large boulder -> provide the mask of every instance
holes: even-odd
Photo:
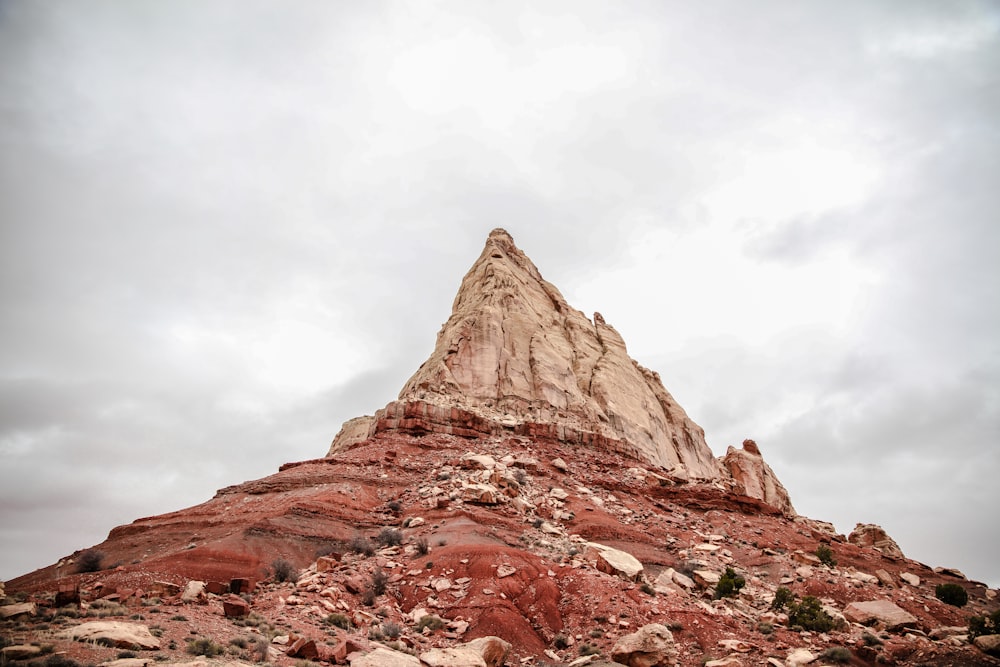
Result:
[[[987,654],[1000,657],[1000,635],[995,634],[991,635],[983,635],[976,637],[973,641],[975,646]]]
[[[144,625],[113,621],[95,621],[83,623],[58,634],[61,637],[83,642],[90,642],[112,646],[118,648],[136,650],[156,650],[160,648],[160,640],[152,635],[148,627]]]
[[[630,581],[636,581],[642,573],[644,568],[641,562],[629,553],[602,544],[590,542],[585,545],[584,557],[594,563],[598,569],[604,572],[618,576]]]
[[[676,650],[672,634],[664,625],[654,623],[643,626],[636,632],[622,637],[615,644],[612,650],[612,659],[616,662],[631,667],[669,667],[673,665],[676,657]]]
[[[843,613],[846,620],[864,625],[871,625],[875,623],[881,623],[889,631],[917,625],[918,619],[889,600],[875,600],[862,602],[852,602],[845,607]]]

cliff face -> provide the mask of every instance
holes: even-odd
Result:
[[[507,232],[497,229],[491,233],[481,255],[464,278],[453,305],[452,314],[439,333],[434,351],[400,391],[398,403],[421,403],[425,429],[454,433],[452,408],[478,432],[512,431],[517,433],[550,434],[563,441],[583,444],[602,443],[681,475],[716,480],[724,473],[704,440],[704,434],[664,388],[658,376],[629,358],[623,338],[596,313],[593,321],[569,305],[557,289],[543,279],[536,267],[516,246]],[[381,429],[399,427],[399,416],[407,409],[392,405],[369,421],[369,435]],[[331,454],[359,440],[362,433],[354,427],[333,442]]]

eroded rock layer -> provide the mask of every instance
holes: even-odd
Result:
[[[522,434],[551,436],[565,442],[602,446],[695,478],[718,479],[727,476],[705,442],[703,430],[692,421],[663,386],[658,375],[629,358],[622,336],[596,312],[592,321],[569,305],[557,289],[546,281],[503,229],[491,232],[483,252],[463,280],[450,317],[439,333],[434,351],[403,388],[397,401],[364,422],[353,423],[332,442],[330,455],[376,433],[413,424],[418,420],[425,431],[472,435],[505,431]]]

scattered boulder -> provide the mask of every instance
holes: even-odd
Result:
[[[291,657],[312,660],[319,657],[319,651],[316,643],[313,639],[299,638],[287,649],[286,654]]]
[[[113,621],[96,621],[81,624],[62,632],[57,636],[83,642],[93,642],[118,648],[136,650],[158,650],[160,646],[160,640],[152,635],[148,627],[144,625]]]
[[[350,660],[351,667],[421,667],[421,663],[418,658],[403,652],[393,650],[386,647],[379,646],[370,652],[354,658]]]
[[[35,603],[29,602],[16,604],[0,606],[0,619],[14,619],[23,616],[33,616],[37,614],[37,607]]]
[[[58,587],[54,601],[55,607],[62,607],[73,604],[79,605],[80,601],[80,593],[79,584],[70,582],[61,582]]]
[[[993,656],[1000,657],[1000,635],[996,634],[991,635],[980,635],[973,640],[974,645],[981,650],[986,653]]]
[[[487,484],[476,483],[472,484],[467,484],[462,487],[461,496],[462,500],[470,503],[488,505],[494,505],[500,503],[500,492],[495,486]]]
[[[568,466],[564,460],[560,458],[554,458],[551,463],[554,467],[564,473],[568,472]]]
[[[152,596],[164,598],[171,597],[181,594],[181,589],[180,585],[171,582],[159,581],[154,581],[150,587],[150,592]]]
[[[878,569],[875,571],[875,575],[878,580],[883,586],[891,588],[896,588],[896,582],[892,577],[886,570],[882,569]]]
[[[921,581],[918,575],[916,575],[908,572],[904,572],[899,575],[901,580],[913,587],[918,587]]]
[[[224,615],[228,618],[239,618],[248,615],[250,610],[250,604],[236,595],[230,595],[223,600],[223,609]]]
[[[643,626],[637,632],[623,636],[615,644],[612,650],[612,659],[616,662],[631,667],[669,667],[673,665],[676,657],[676,650],[673,637],[668,628],[660,624],[653,623]]]
[[[907,627],[912,627],[917,624],[918,619],[889,600],[875,600],[862,602],[852,602],[844,608],[843,615],[848,621],[865,625],[870,625],[877,622],[883,624],[887,630],[893,631]]]
[[[187,584],[181,596],[181,600],[184,602],[196,602],[204,600],[206,597],[206,583],[202,581],[191,580]]]
[[[38,646],[20,644],[3,647],[0,651],[0,657],[5,665],[8,661],[29,659],[37,657],[41,654],[41,648]]]
[[[627,580],[636,581],[642,573],[644,568],[641,562],[629,553],[597,543],[589,542],[586,546],[584,554],[585,558],[595,563],[596,567],[601,571],[619,576]]]
[[[785,663],[786,667],[799,667],[811,663],[816,660],[816,655],[804,648],[799,648],[791,651],[786,658]]]

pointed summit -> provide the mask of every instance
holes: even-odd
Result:
[[[450,317],[439,332],[433,353],[403,387],[398,400],[373,417],[349,421],[331,446],[331,454],[380,431],[403,428],[463,434],[511,432],[524,435],[552,437],[565,442],[606,447],[681,474],[714,480],[725,474],[705,442],[703,430],[691,420],[661,384],[659,376],[629,358],[622,337],[595,312],[593,321],[571,307],[516,245],[505,229],[492,230],[482,253],[463,280]]]

